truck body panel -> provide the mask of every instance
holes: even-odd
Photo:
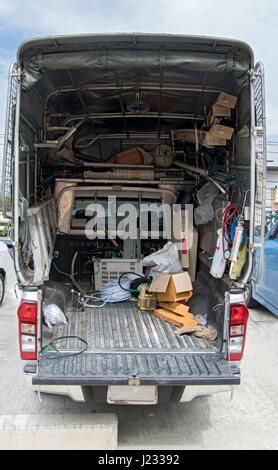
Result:
[[[180,401],[183,388],[191,386],[226,386],[240,383],[240,370],[235,358],[241,359],[244,346],[248,313],[245,307],[244,292],[252,272],[254,246],[259,256],[259,269],[253,281],[258,282],[262,268],[263,241],[254,242],[254,223],[264,240],[265,146],[264,82],[262,64],[254,65],[253,51],[246,43],[217,38],[171,35],[120,34],[116,35],[89,35],[36,39],[25,42],[19,47],[17,61],[11,68],[5,142],[2,203],[12,217],[16,272],[23,291],[22,303],[18,313],[20,332],[25,331],[28,308],[31,323],[29,340],[24,332],[20,337],[22,351],[36,343],[36,349],[25,369],[26,374],[33,377],[33,386],[82,386],[86,396],[92,386],[108,388],[113,385],[156,385],[163,396],[163,387],[175,387]],[[136,235],[133,241],[125,241],[122,228],[111,237],[107,227],[107,217],[111,214],[110,197],[115,198],[117,228],[121,226],[123,213],[117,212],[121,204],[132,206],[136,229],[141,225],[141,204],[167,205],[171,208],[180,201],[184,210],[188,201],[195,210],[197,204],[192,195],[200,185],[209,182],[218,187],[220,206],[214,210],[213,221],[226,204],[238,204],[238,214],[249,213],[244,219],[247,241],[247,254],[244,269],[232,287],[227,271],[220,280],[210,275],[211,247],[215,247],[217,226],[209,221],[200,232],[193,295],[188,304],[195,314],[206,314],[208,326],[217,328],[218,338],[213,344],[191,335],[175,336],[175,327],[150,313],[139,311],[134,301],[100,305],[88,305],[84,292],[92,291],[96,278],[96,260],[107,260],[109,276],[109,262],[122,257],[131,270],[132,262],[159,250],[171,239],[161,228],[164,216],[159,218],[157,236],[148,233],[146,238]],[[217,98],[229,95],[236,103],[224,122],[233,131],[220,147],[208,144],[206,121],[209,111]],[[47,330],[42,317],[43,303],[57,303],[66,315],[67,324]],[[150,158],[141,166],[117,165],[113,159],[124,149],[141,148],[142,158]],[[102,210],[105,230],[97,240],[86,231],[93,215],[87,208],[97,203]],[[162,145],[171,149],[172,164],[153,164]],[[189,129],[193,136],[192,143],[176,142],[173,133]],[[222,174],[231,175],[236,184],[225,186]],[[230,338],[232,329],[241,332]],[[222,119],[216,118],[214,132]]]

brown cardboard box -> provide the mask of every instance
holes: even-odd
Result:
[[[234,130],[233,128],[226,126],[216,124],[212,126],[208,133],[209,135],[217,138],[228,140],[230,140],[232,137]]]
[[[236,105],[237,101],[237,97],[223,92],[221,92],[218,97],[215,103],[225,107],[234,109]]]
[[[207,126],[209,127],[212,125],[214,118],[219,117],[231,119],[231,108],[226,107],[218,104],[215,104],[212,106],[207,118]]]
[[[195,143],[196,139],[195,129],[177,129],[179,130],[175,130],[171,131],[172,138],[173,140],[184,141]],[[197,137],[199,141],[200,139],[200,135],[201,131],[199,130],[197,130]]]
[[[201,135],[200,143],[203,145],[216,146],[226,146],[227,142],[225,138],[210,134],[210,130],[209,132],[205,131],[203,131]]]
[[[157,295],[157,301],[175,302],[184,299],[188,298],[188,291],[192,291],[192,286],[190,278],[188,272],[183,272],[179,273],[164,273],[156,275],[153,280],[149,289],[150,292],[155,292]]]
[[[178,302],[161,302],[160,301],[159,306],[172,312],[182,316],[186,316],[192,318],[193,318],[193,314],[189,313],[189,306],[187,306]],[[189,292],[189,296],[188,299],[192,296],[192,292]]]

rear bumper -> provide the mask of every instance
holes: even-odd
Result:
[[[67,396],[73,400],[77,402],[85,402],[85,398],[83,393],[82,386],[78,385],[69,386],[65,385],[33,385],[32,381],[33,375],[29,374],[25,374],[26,383],[29,389],[39,393],[45,393],[50,394]],[[195,397],[202,396],[213,395],[217,393],[222,393],[227,392],[232,393],[233,385],[186,385],[180,399],[180,403],[191,402]]]

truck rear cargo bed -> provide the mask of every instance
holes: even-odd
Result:
[[[59,343],[59,354],[48,348],[44,349],[40,359],[37,373],[33,378],[33,384],[76,384],[85,385],[126,384],[134,378],[138,378],[141,384],[181,385],[188,384],[235,384],[240,382],[239,369],[230,366],[225,360],[220,352],[216,342],[212,342],[189,335],[177,336],[173,334],[177,327],[154,316],[152,312],[142,312],[137,309],[137,303],[132,301],[110,304],[100,308],[88,308],[84,311],[79,311],[69,304],[66,313],[68,320],[67,326],[54,328],[53,337],[70,336]],[[86,352],[75,355],[84,346],[80,341],[72,336],[79,337],[87,341],[88,345]],[[52,341],[45,338],[44,343]]]

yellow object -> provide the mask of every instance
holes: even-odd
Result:
[[[236,261],[231,263],[230,271],[229,275],[230,279],[235,280],[239,278],[241,274],[242,269],[246,261],[247,243],[247,239],[245,243],[245,244],[239,249],[238,256]]]
[[[140,289],[138,300],[138,308],[141,310],[155,310],[157,303],[156,293],[149,293],[148,289],[149,287],[147,283],[143,283]]]

